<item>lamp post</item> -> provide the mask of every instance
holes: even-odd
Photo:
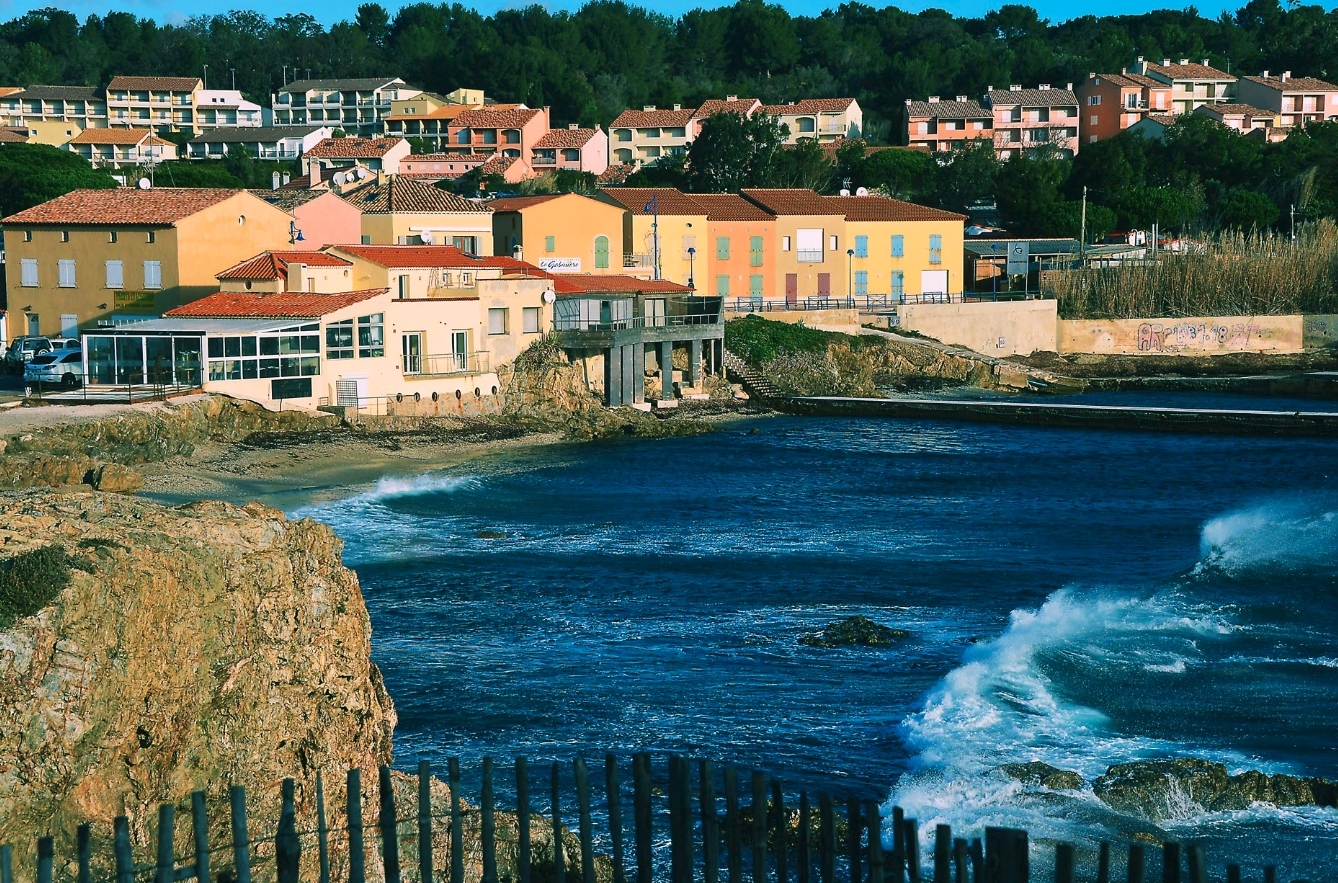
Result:
[[[848,282],[847,309],[853,305],[853,258],[855,253],[853,249],[847,249],[848,263],[848,269],[847,280]]]
[[[689,247],[687,251],[688,251],[690,266],[689,276],[687,282],[688,287],[695,290],[695,285],[694,281],[695,275],[695,247]]]

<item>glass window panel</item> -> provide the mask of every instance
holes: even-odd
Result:
[[[285,356],[280,359],[280,373],[282,377],[296,376],[300,376],[300,358],[293,356]]]
[[[243,379],[257,379],[257,368],[258,364],[255,359],[246,359],[241,362],[242,368],[242,375]]]
[[[320,374],[320,361],[319,356],[305,356],[301,358],[301,376],[313,376]]]
[[[263,358],[258,361],[259,369],[259,376],[262,378],[275,378],[280,376],[280,367],[278,358]]]
[[[210,359],[222,358],[224,354],[223,348],[224,344],[222,338],[212,337],[207,340],[208,351],[208,355]]]
[[[224,351],[225,356],[231,358],[239,357],[241,354],[241,338],[237,337],[224,337],[225,344]]]
[[[241,355],[245,357],[254,357],[257,353],[256,337],[243,337],[241,340]]]
[[[279,353],[279,345],[278,338],[272,337],[261,337],[259,340],[259,351],[261,356],[277,356]]]

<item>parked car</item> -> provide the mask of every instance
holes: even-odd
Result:
[[[13,339],[5,354],[4,360],[6,370],[10,373],[21,373],[25,364],[38,354],[51,350],[52,346],[50,339],[42,336],[22,336]]]
[[[34,386],[57,385],[71,389],[80,386],[83,380],[83,358],[82,351],[66,348],[37,354],[27,364],[23,373],[24,384]]]
[[[52,349],[57,351],[66,350],[82,350],[82,341],[78,338],[61,338],[54,337],[49,338]]]

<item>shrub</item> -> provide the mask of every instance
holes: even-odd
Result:
[[[859,347],[859,338],[848,335],[816,330],[799,325],[763,319],[754,314],[743,318],[728,321],[725,326],[725,341],[728,348],[750,364],[761,366],[782,354],[807,353],[823,354],[833,343],[843,343],[853,348]]]
[[[8,629],[16,619],[32,615],[52,603],[69,583],[72,561],[63,546],[49,545],[0,560],[0,629]]]

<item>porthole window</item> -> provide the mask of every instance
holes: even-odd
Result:
[[[435,404],[439,399],[439,394],[434,391],[431,395],[431,399]]]
[[[462,398],[462,391],[458,389],[455,392],[455,396],[457,400],[461,400]]]

